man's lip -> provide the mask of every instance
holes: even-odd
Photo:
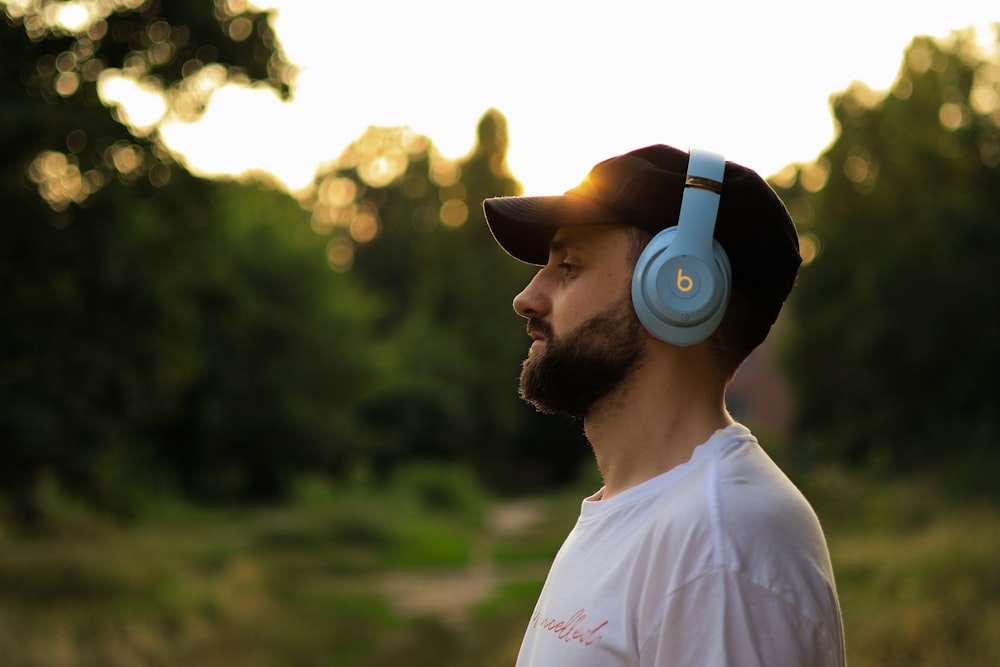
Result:
[[[532,340],[532,345],[537,342],[546,340],[547,327],[540,321],[531,321],[526,328],[526,332]]]

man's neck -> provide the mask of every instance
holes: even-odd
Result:
[[[725,382],[700,368],[697,354],[665,354],[646,361],[620,389],[605,399],[588,414],[585,420],[585,432],[594,450],[605,485],[601,499],[606,499],[669,470],[689,460],[695,448],[704,442],[717,430],[734,423],[724,406]]]

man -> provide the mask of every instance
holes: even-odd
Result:
[[[580,517],[556,557],[527,628],[517,667],[586,667],[843,666],[843,634],[832,570],[822,530],[809,504],[760,447],[749,431],[730,417],[725,406],[725,390],[744,359],[765,338],[793,284],[801,261],[795,229],[781,201],[755,172],[710,154],[686,153],[667,146],[651,146],[597,164],[582,184],[560,197],[496,197],[483,202],[488,223],[498,244],[516,259],[542,267],[512,304],[525,319],[532,343],[520,377],[520,394],[540,411],[581,418],[604,481],[603,489],[583,501]]]

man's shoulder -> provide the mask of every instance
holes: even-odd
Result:
[[[651,548],[663,554],[693,556],[705,567],[750,567],[762,560],[771,564],[784,560],[828,558],[826,546],[819,520],[806,498],[751,437],[731,439],[701,453],[687,475],[657,501],[651,516]]]
[[[809,503],[790,479],[770,458],[749,431],[741,427],[734,427],[719,433],[724,437],[717,437],[698,448],[692,458],[685,466],[686,470],[663,495],[662,502],[658,507],[662,519],[673,520],[680,518],[695,522],[707,521],[725,522],[734,514],[748,520],[766,521],[782,517],[786,514],[811,513]]]
[[[812,507],[800,490],[763,450],[755,440],[722,452],[710,493],[712,500],[717,506],[718,520],[729,530],[738,530],[752,536],[762,534],[769,536],[773,533],[789,534],[820,533],[819,522]]]

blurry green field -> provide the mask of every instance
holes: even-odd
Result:
[[[164,507],[136,526],[124,527],[67,508],[50,530],[33,537],[0,535],[0,663],[6,667],[269,666],[380,667],[384,665],[512,665],[522,631],[552,555],[576,515],[579,492],[564,492],[547,498],[498,502],[487,499],[466,476],[448,470],[414,469],[387,489],[361,484],[334,486],[318,481],[303,482],[294,504],[245,512]],[[833,471],[814,475],[802,483],[826,526],[837,573],[847,634],[849,664],[860,667],[880,665],[993,667],[1000,663],[1000,514],[992,507],[951,504],[940,499],[932,487],[915,483],[875,484]]]

